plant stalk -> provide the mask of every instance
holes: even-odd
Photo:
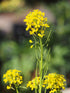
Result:
[[[39,70],[40,76],[40,84],[39,89],[39,93],[41,93],[42,89],[42,69],[43,57],[43,49],[42,38],[40,38],[40,42],[41,54],[41,58]]]
[[[19,93],[18,90],[17,86],[16,89],[16,93]]]

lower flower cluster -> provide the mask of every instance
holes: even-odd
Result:
[[[3,74],[3,81],[6,83],[8,83],[7,89],[11,89],[12,88],[12,84],[17,86],[21,84],[22,82],[22,76],[20,76],[19,72],[22,72],[20,71],[15,69],[13,70],[9,70],[5,73],[7,74]]]
[[[27,87],[30,87],[32,91],[35,87],[37,89],[40,83],[40,77],[35,77],[33,80],[28,82]]]
[[[44,88],[51,91],[48,92],[50,93],[54,93],[62,89],[65,89],[66,81],[64,77],[64,75],[62,75],[54,73],[51,73],[49,74],[43,77],[45,78],[42,80],[42,88]],[[40,77],[35,77],[33,80],[28,82],[27,87],[30,87],[32,91],[34,88],[38,88],[40,84]]]

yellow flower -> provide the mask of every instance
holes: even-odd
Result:
[[[3,80],[6,84],[8,80],[6,79]]]
[[[42,87],[45,87],[45,85],[42,85]]]
[[[3,74],[3,78],[6,77],[6,74]]]
[[[9,86],[7,86],[7,89],[11,89],[11,87]]]
[[[31,40],[29,40],[29,43],[33,43],[33,41]]]
[[[44,34],[44,30],[41,30],[41,34]]]
[[[49,92],[50,93],[54,93],[58,90],[54,89]]]
[[[33,45],[31,45],[30,48],[33,48]]]
[[[42,38],[44,35],[45,34],[42,34],[38,33],[38,36]]]
[[[32,35],[35,33],[33,31],[29,31],[29,34]]]

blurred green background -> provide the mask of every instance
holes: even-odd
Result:
[[[49,70],[48,73],[51,72],[55,72],[60,74],[64,74],[66,78],[67,82],[67,87],[70,87],[70,0],[0,0],[0,93],[5,93],[3,92],[9,93],[7,92],[14,93],[14,91],[6,90],[5,86],[2,79],[3,74],[9,69],[17,69],[22,71],[22,76],[23,74],[24,81],[23,85],[26,85],[27,81],[31,80],[35,75],[35,69],[36,63],[34,47],[33,49],[30,49],[30,45],[28,41],[32,38],[29,34],[29,33],[25,31],[25,27],[26,28],[24,21],[23,23],[23,20],[29,11],[31,11],[34,9],[39,9],[44,12],[45,12],[47,17],[48,17],[48,22],[50,25],[50,30],[52,30],[52,31],[48,47],[49,50],[49,48],[51,49],[50,54],[51,59],[48,65],[49,66]],[[47,60],[45,55],[47,55],[47,51],[46,53],[45,51],[47,47],[45,45],[44,52],[44,58]],[[23,89],[19,92],[22,93],[23,91],[26,92],[30,92],[27,90],[23,90]],[[43,42],[45,40],[44,38]]]

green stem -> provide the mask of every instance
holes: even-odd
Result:
[[[35,85],[36,87],[37,76],[37,72],[38,62],[37,62],[36,66],[36,70],[35,77],[36,75],[35,81]],[[36,38],[35,41],[35,51],[36,57],[37,59],[37,55],[36,46]],[[37,89],[35,87],[35,93],[37,93]]]
[[[18,91],[18,87],[16,87],[16,93],[20,93]]]
[[[45,92],[43,93],[46,93],[46,89],[45,87]]]
[[[41,52],[41,56],[40,67],[40,71],[39,69],[40,73],[40,84],[39,89],[39,93],[41,93],[42,89],[42,69],[43,57],[43,50],[42,39],[40,37],[40,44]]]
[[[37,53],[37,48],[36,44],[38,44],[38,41],[37,43],[36,39],[34,35],[33,37],[35,41],[35,51],[37,62],[36,66],[36,70],[35,77],[37,77],[38,69],[38,61],[39,61]],[[35,86],[38,86],[36,85],[37,79],[38,78],[35,78]],[[35,93],[37,93],[37,88],[35,88]]]

